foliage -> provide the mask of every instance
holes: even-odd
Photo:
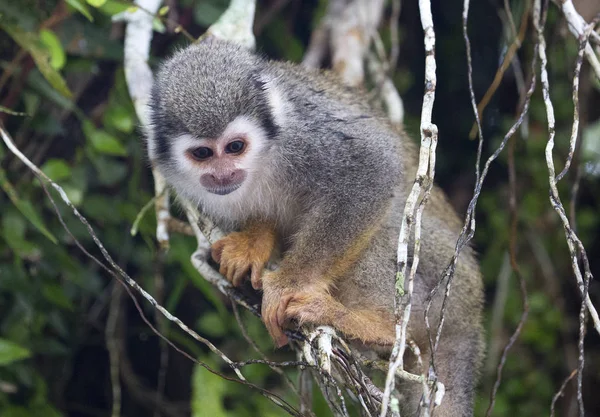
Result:
[[[241,334],[228,304],[194,269],[188,260],[195,243],[188,237],[174,234],[164,266],[164,283],[156,275],[155,221],[152,215],[142,216],[135,237],[129,232],[144,205],[152,198],[153,188],[138,125],[123,75],[123,25],[110,19],[132,5],[124,0],[3,0],[0,5],[0,122],[11,132],[19,148],[60,185],[91,223],[107,248],[125,270],[182,320],[213,341],[234,360],[258,358]],[[0,357],[0,413],[3,417],[108,415],[112,407],[111,384],[105,330],[108,313],[118,308],[119,322],[113,338],[121,343],[122,416],[144,415],[159,408],[164,415],[224,416],[283,415],[281,410],[249,388],[222,380],[170,349],[162,409],[155,401],[161,367],[161,341],[143,322],[129,295],[121,291],[115,301],[115,281],[78,248],[99,256],[89,236],[69,210],[57,202],[59,212],[72,235],[65,231],[46,192],[57,198],[0,145]],[[562,228],[548,200],[548,179],[543,153],[547,137],[545,113],[539,90],[533,100],[527,137],[514,138],[518,207],[517,261],[529,288],[530,315],[521,337],[509,355],[494,415],[547,415],[552,396],[576,364],[577,319],[579,300],[572,276]],[[439,91],[434,118],[441,131],[437,175],[457,208],[464,211],[472,188],[475,143],[465,138],[473,120],[468,98],[458,1],[451,5],[437,4],[433,15],[448,17],[438,24]],[[491,307],[498,293],[496,284],[511,237],[508,200],[507,151],[494,166],[479,203],[476,239],[487,287],[491,334],[504,344],[518,322],[522,309],[516,277],[510,278],[500,329],[492,329]],[[598,88],[587,76],[583,106],[587,111],[581,167],[592,167],[584,172],[577,211],[578,229],[590,255],[599,247],[598,180],[593,174],[599,158]],[[554,48],[549,48],[552,92],[558,120],[556,161],[564,161],[572,122],[571,79],[578,45],[568,36],[558,36],[564,24],[553,11],[549,22]],[[258,37],[258,45],[272,57],[300,60],[317,16],[323,14],[325,1],[309,1],[301,11],[293,1],[270,20]],[[407,4],[402,14],[402,56],[395,78],[408,110],[407,130],[416,131],[422,91],[422,39],[416,9]],[[475,6],[471,23],[477,97],[481,97],[492,80],[503,45],[500,22],[485,22],[496,13],[490,4]],[[485,154],[492,153],[513,119],[518,95],[509,76],[484,114]],[[200,35],[226,8],[228,1],[176,1],[179,23],[194,36]],[[143,304],[143,314],[181,348],[216,369],[232,374],[216,357],[181,333],[156,318],[152,307]],[[164,32],[155,36],[152,65],[187,40],[167,22],[173,9],[162,9],[154,27]],[[600,406],[592,391],[598,381],[598,336],[588,335],[588,370],[583,378],[588,410]],[[282,378],[262,364],[243,368],[250,381],[293,399]],[[242,318],[252,339],[274,360],[292,359],[286,350],[274,351],[260,320],[244,312]],[[485,410],[494,375],[494,365],[484,373],[478,400],[479,416]],[[532,55],[531,39],[519,51],[525,68]],[[329,415],[323,399],[315,392],[315,413]],[[561,182],[561,193],[567,201],[574,175]],[[572,384],[561,411],[574,401]],[[258,16],[274,2],[262,1]],[[288,371],[294,381],[297,371]]]

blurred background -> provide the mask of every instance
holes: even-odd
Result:
[[[132,5],[123,0],[0,0],[0,124],[12,135],[19,149],[65,190],[119,264],[168,309],[236,361],[258,357],[241,334],[227,299],[201,278],[188,260],[196,245],[192,237],[174,233],[164,264],[157,259],[154,212],[141,213],[154,194],[148,160],[123,75],[123,24],[110,19]],[[114,378],[119,380],[123,416],[279,416],[285,413],[257,392],[214,376],[167,346],[149,329],[128,293],[84,254],[62,227],[42,187],[29,170],[0,143],[0,417],[90,417],[111,415]],[[508,354],[493,416],[549,416],[553,396],[577,366],[580,301],[562,225],[548,198],[549,186],[544,151],[548,138],[546,115],[539,84],[524,124],[491,167],[478,204],[474,244],[480,256],[486,288],[486,324],[488,352],[478,392],[476,415],[485,414],[502,349],[519,323],[524,308],[519,283],[510,265],[509,242],[515,243],[515,261],[527,285],[529,314],[519,337]],[[436,178],[462,216],[474,192],[477,140],[469,138],[474,120],[469,94],[460,0],[431,0],[436,33],[437,91],[433,120],[439,127]],[[600,84],[584,62],[580,87],[581,122],[580,138],[572,168],[558,186],[566,208],[586,249],[594,276],[600,276]],[[535,39],[528,0],[511,0],[512,19],[524,34],[523,42],[483,114],[484,160],[496,149],[519,112],[529,79]],[[272,58],[301,61],[312,32],[326,10],[326,0],[260,0],[255,23],[258,49]],[[550,4],[546,31],[551,93],[557,119],[555,157],[558,171],[564,167],[573,118],[572,81],[578,46],[557,6]],[[504,0],[472,1],[468,28],[472,47],[474,92],[479,101],[485,94],[513,40]],[[423,36],[417,1],[403,1],[399,23],[401,54],[392,78],[404,102],[406,130],[417,141],[424,80]],[[190,41],[175,28],[179,25],[196,38],[226,10],[228,0],[169,0],[164,15],[156,18],[150,66]],[[587,325],[583,395],[588,416],[600,416],[600,337]],[[232,374],[222,361],[174,326],[157,317],[155,310],[140,298],[145,316],[179,347],[226,374]],[[240,312],[249,334],[273,360],[294,360],[289,349],[274,350],[261,322],[246,311]],[[253,382],[294,401],[281,376],[262,365],[252,365],[243,372]],[[87,231],[60,201],[57,206],[72,234],[93,254],[99,255]],[[578,416],[575,377],[556,402],[556,416]],[[577,9],[590,22],[600,10],[597,0],[575,2]],[[391,6],[386,7],[380,35],[388,49]],[[314,410],[317,416],[332,415],[322,397],[315,391]],[[600,305],[600,286],[592,282],[589,296]],[[515,174],[511,192],[510,169]]]

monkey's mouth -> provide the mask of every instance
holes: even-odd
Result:
[[[226,195],[231,193],[238,189],[242,185],[241,181],[240,183],[222,187],[219,187],[207,188],[207,192],[218,195]]]

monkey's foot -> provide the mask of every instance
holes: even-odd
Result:
[[[298,293],[288,300],[285,314],[288,320],[294,319],[300,325],[309,323],[317,325],[328,325],[334,327],[350,339],[359,340],[363,343],[368,344],[390,346],[395,342],[394,322],[393,317],[389,312],[366,309],[351,309],[342,304],[327,293]]]
[[[262,317],[270,334],[279,348],[289,342],[283,331],[293,320],[299,327],[306,324],[327,325],[334,327],[350,339],[359,340],[363,343],[388,346],[393,344],[395,340],[394,323],[393,313],[375,309],[351,309],[342,304],[328,293],[325,287],[314,285],[310,286],[306,285],[299,289],[283,286],[281,278],[277,273],[270,273],[265,275],[263,285]]]
[[[395,339],[393,316],[386,312],[370,310],[351,310],[325,292],[311,291],[301,291],[297,292],[284,294],[279,301],[275,320],[272,319],[272,328],[277,324],[277,329],[281,329],[288,323],[293,320],[300,326],[305,324],[324,325],[332,326],[341,332],[350,339],[359,340],[363,343],[388,346],[393,344]],[[271,335],[275,333],[270,329]]]
[[[271,285],[269,280],[265,278],[262,306],[262,317],[269,332],[278,347],[283,346],[288,343],[288,339],[282,330],[288,325],[291,320],[295,320],[299,326],[306,323],[323,324],[331,324],[331,317],[326,317],[332,303],[338,303],[327,294],[313,289],[313,291],[284,289]]]
[[[254,229],[245,231],[232,233],[216,242],[212,245],[211,254],[214,260],[220,264],[219,272],[223,275],[235,286],[241,285],[251,270],[251,281],[253,288],[258,289],[262,287],[261,275],[271,255],[274,245],[274,234],[267,230],[260,233]]]
[[[343,314],[345,308],[328,294],[302,291],[284,296],[281,301],[280,306],[282,306],[282,314],[284,322],[295,320],[298,325],[301,326],[307,323],[321,325],[327,325],[335,323],[336,319],[335,315],[339,313]]]

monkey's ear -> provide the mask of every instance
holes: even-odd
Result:
[[[218,40],[213,34],[208,31],[202,35],[193,43],[197,44],[201,44],[210,43]]]
[[[266,73],[257,71],[252,74],[252,81],[255,87],[260,91],[262,96],[269,108],[274,124],[279,127],[284,126],[289,113],[291,110],[291,104],[285,95],[284,91],[281,86],[276,77]]]

